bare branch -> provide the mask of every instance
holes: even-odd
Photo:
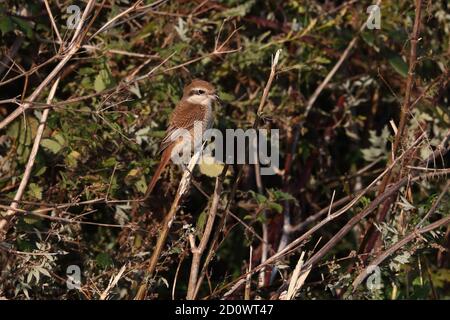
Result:
[[[186,299],[191,300],[195,299],[195,293],[198,281],[198,274],[202,255],[205,250],[210,237],[217,212],[218,207],[223,186],[223,182],[227,169],[225,166],[220,176],[216,178],[215,188],[210,209],[208,215],[208,217],[204,231],[201,237],[200,243],[198,247],[195,244],[195,239],[192,235],[191,248],[193,258],[192,258],[190,274],[188,285],[188,289]]]
[[[41,139],[43,134],[48,116],[50,109],[45,109],[40,120],[40,124],[37,130],[36,135],[28,160],[23,177],[16,193],[14,199],[6,213],[0,220],[0,239],[2,238],[5,232],[5,228],[8,222],[9,217],[15,213],[14,209],[18,208],[18,203],[17,201],[21,200],[27,186],[39,148]],[[47,103],[51,103],[56,91],[56,89],[59,83],[59,77],[54,83],[51,89],[47,98]]]

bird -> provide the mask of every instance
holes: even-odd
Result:
[[[218,100],[215,87],[209,82],[199,79],[194,79],[191,83],[184,87],[183,92],[183,96],[172,112],[167,130],[164,138],[161,143],[160,147],[161,159],[149,184],[143,199],[147,199],[152,192],[159,178],[172,157],[173,152],[177,152],[183,148],[183,144],[187,142],[182,139],[182,133],[188,131],[191,136],[191,141],[198,141],[194,135],[194,125],[197,123],[201,124],[201,132],[202,136],[205,131],[211,128],[214,118],[212,107],[214,101]],[[201,136],[199,141],[203,141]]]

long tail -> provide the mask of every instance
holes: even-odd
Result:
[[[153,190],[161,174],[167,165],[171,158],[171,153],[173,148],[173,144],[164,150],[162,154],[160,162],[148,186],[145,194],[143,200],[147,199]]]

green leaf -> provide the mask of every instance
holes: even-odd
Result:
[[[390,64],[394,69],[395,71],[401,75],[406,78],[408,74],[408,66],[401,56],[394,54],[393,54],[388,60]]]
[[[96,77],[94,83],[94,88],[97,93],[103,91],[106,87],[105,83],[104,83],[102,75],[99,73]]]
[[[20,18],[14,17],[11,18],[21,31],[23,31],[25,35],[29,38],[32,38],[33,34],[33,30],[31,26],[30,22],[27,21]]]
[[[47,149],[53,153],[57,154],[62,148],[62,147],[59,143],[54,140],[50,139],[43,139],[40,144],[42,146]]]
[[[31,225],[36,223],[40,221],[42,219],[36,216],[31,215],[27,215],[23,217],[23,221],[27,224]]]
[[[17,241],[17,249],[21,251],[30,252],[34,249],[34,245],[30,241],[24,240],[17,238],[16,243]]]
[[[2,15],[0,15],[0,32],[4,35],[9,32],[13,30],[13,24],[11,20],[8,16]]]
[[[245,3],[232,8],[226,10],[221,13],[220,15],[224,17],[229,17],[244,16],[249,12],[253,5],[254,5],[255,1],[248,1]]]
[[[113,80],[106,66],[105,67],[105,68],[101,70],[100,71],[98,75],[96,77],[94,83],[94,88],[96,92],[99,92],[104,90],[109,87],[113,84]]]
[[[446,269],[442,268],[443,269],[439,269],[434,273],[432,275],[432,280],[436,288],[442,288],[444,287],[446,283],[450,283],[450,269]]]
[[[81,156],[82,155],[78,152],[74,150],[66,157],[65,161],[69,168],[74,168],[77,166],[78,162],[78,160]]]
[[[282,205],[279,204],[274,202],[269,202],[268,204],[269,208],[273,209],[274,210],[278,212],[276,213],[282,213],[283,209]]]
[[[377,47],[374,45],[375,39],[374,32],[372,31],[368,32],[363,32],[361,36],[362,36],[363,40],[370,46],[373,47]]]
[[[32,184],[29,184],[29,194],[33,197],[40,200],[42,199],[42,187],[41,187],[34,183],[30,183]]]
[[[105,167],[112,167],[116,164],[116,160],[115,157],[110,157],[108,158],[103,161],[102,162],[102,166]]]
[[[279,190],[271,190],[273,189],[269,190],[274,196],[276,200],[291,200],[295,201],[297,199],[290,194]]]
[[[41,167],[38,169],[36,171],[33,176],[36,177],[41,175],[46,172],[46,168],[47,169],[44,165],[43,167]]]
[[[144,175],[142,175],[140,179],[134,184],[137,189],[140,193],[145,194],[147,187],[147,186]]]
[[[142,236],[139,234],[137,234],[134,240],[134,242],[133,247],[137,249],[139,249],[141,247],[142,243]]]
[[[220,100],[224,101],[225,102],[231,102],[235,100],[235,97],[231,94],[224,92],[220,92],[219,95]]]
[[[6,134],[12,138],[17,139],[15,138],[19,137],[20,123],[19,121],[14,121],[8,128]]]
[[[203,211],[199,216],[197,220],[196,229],[197,233],[198,232],[197,236],[200,238],[200,234],[202,234],[204,229],[204,227],[206,223],[206,218],[208,214],[208,212],[207,211]]]
[[[313,61],[319,64],[329,64],[331,62],[328,58],[324,57],[319,57],[321,56],[317,57],[313,60]]]
[[[84,77],[81,81],[80,83],[83,88],[88,89],[92,89],[93,87],[91,78],[87,77]],[[90,111],[89,109],[88,111]]]
[[[257,202],[258,204],[262,204],[266,202],[267,200],[267,198],[265,196],[255,192],[254,191],[250,191],[250,192]]]
[[[87,67],[83,67],[78,70],[78,73],[81,75],[89,75],[95,73],[95,70],[93,68]]]
[[[135,42],[143,39],[154,34],[154,31],[159,29],[160,27],[160,25],[154,21],[152,21],[144,26],[139,32],[131,41],[131,43],[135,43]]]
[[[58,132],[54,134],[53,133],[52,138],[54,138],[62,147],[65,144],[65,140],[62,134]]]
[[[109,254],[102,252],[103,253],[99,253],[96,257],[95,260],[98,266],[105,268],[113,265],[113,261]]]

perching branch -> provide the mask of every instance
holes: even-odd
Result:
[[[148,265],[145,275],[144,281],[141,285],[135,297],[135,300],[141,300],[145,299],[147,291],[147,282],[152,276],[154,272],[162,250],[164,246],[172,224],[175,218],[176,213],[179,207],[181,198],[186,192],[190,183],[192,172],[201,155],[202,149],[198,148],[190,160],[186,170],[184,172],[182,177],[174,200],[169,211],[164,218],[161,231]]]
[[[211,234],[217,212],[218,207],[223,186],[223,181],[225,177],[226,171],[225,166],[220,176],[216,178],[215,188],[210,209],[208,213],[208,218],[205,227],[204,231],[201,237],[200,244],[196,247],[195,240],[195,235],[190,233],[190,242],[191,246],[192,258],[190,274],[188,285],[188,289],[186,299],[191,300],[195,299],[195,290],[197,286],[198,280],[198,276],[200,264],[201,257],[205,250]]]
[[[240,168],[233,184],[229,195],[229,199],[225,207],[220,221],[218,231],[213,239],[211,246],[203,266],[196,290],[195,295],[197,295],[199,289],[204,276],[205,276],[207,268],[213,257],[217,248],[220,234],[223,229],[225,225],[226,219],[228,212],[237,190],[237,186],[239,182],[246,164],[243,164]],[[260,119],[260,117],[267,100],[273,80],[276,74],[277,65],[279,61],[279,57],[281,53],[281,50],[277,50],[273,59],[272,58],[271,71],[268,80],[264,89],[262,97],[258,108],[253,126],[254,129],[257,129]],[[227,169],[228,164],[224,165]]]

